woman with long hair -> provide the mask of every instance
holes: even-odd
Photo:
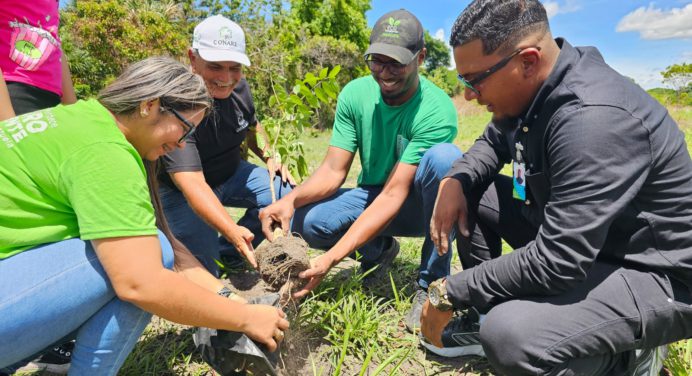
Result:
[[[243,332],[274,351],[288,326],[284,313],[276,307],[246,304],[217,294],[223,287],[222,283],[208,273],[184,247],[164,234],[167,230],[163,216],[156,217],[154,207],[158,200],[149,190],[146,176],[156,177],[144,167],[172,149],[184,147],[185,141],[210,108],[211,102],[203,81],[183,65],[170,58],[149,58],[131,66],[95,99],[30,113],[0,123],[0,369],[32,357],[51,344],[76,338],[70,373],[76,375],[115,375],[120,368],[153,314],[177,323]]]

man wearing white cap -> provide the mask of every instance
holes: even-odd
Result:
[[[252,249],[264,239],[258,217],[259,210],[271,203],[268,170],[252,164],[241,158],[241,143],[247,139],[250,150],[267,163],[267,168],[276,168],[279,176],[273,182],[277,196],[281,197],[290,191],[294,181],[282,166],[274,166],[257,144],[256,133],[260,125],[256,117],[254,105],[248,83],[243,77],[242,65],[251,66],[245,51],[245,35],[239,25],[217,14],[199,23],[194,31],[192,47],[188,52],[192,70],[203,77],[214,100],[214,111],[201,122],[194,135],[189,138],[185,148],[173,150],[162,158],[164,169],[159,173],[160,191],[165,214],[175,236],[187,246],[211,273],[219,274],[216,261],[224,256],[239,261],[237,250],[251,265],[256,266]],[[236,224],[223,206],[247,208],[245,214]]]

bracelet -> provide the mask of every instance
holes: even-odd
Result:
[[[234,295],[236,295],[230,289],[225,286],[224,285],[217,293],[217,294],[224,297],[229,298]]]

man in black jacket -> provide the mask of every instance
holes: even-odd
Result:
[[[457,70],[465,89],[465,98],[486,106],[494,117],[482,136],[454,165],[441,184],[430,230],[439,252],[446,252],[447,236],[456,222],[463,237],[460,249],[465,271],[431,284],[421,320],[425,346],[441,355],[486,354],[493,367],[505,374],[597,375],[636,374],[661,370],[659,346],[692,336],[692,162],[683,135],[666,110],[639,87],[610,68],[595,47],[575,48],[563,39],[552,39],[544,7],[536,0],[476,0],[456,19],[451,38]],[[512,162],[514,179],[499,175],[500,168]],[[501,239],[505,239],[515,250],[501,257]],[[453,308],[465,311],[453,319]]]

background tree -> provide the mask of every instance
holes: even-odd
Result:
[[[369,42],[369,31],[364,13],[371,9],[370,0],[291,0],[291,15],[313,35],[330,36],[339,40],[347,40],[355,44],[361,51],[365,51]]]
[[[679,99],[682,94],[687,94],[689,95],[692,90],[692,63],[684,63],[680,64],[675,64],[667,67],[665,71],[661,72],[663,78],[663,82],[672,86],[675,91],[676,89]]]
[[[425,66],[427,70],[432,71],[440,67],[448,68],[450,65],[450,49],[445,42],[432,37],[428,31],[425,31],[424,38],[427,54],[425,61]]]
[[[156,55],[166,55],[179,57],[186,49],[189,32],[189,25],[183,17],[182,8],[172,1],[160,1],[132,0],[123,2],[111,0],[101,1],[80,0],[73,3],[61,11],[61,22],[60,33],[62,37],[64,51],[68,56],[76,90],[79,97],[88,97],[95,94],[132,62]]]

